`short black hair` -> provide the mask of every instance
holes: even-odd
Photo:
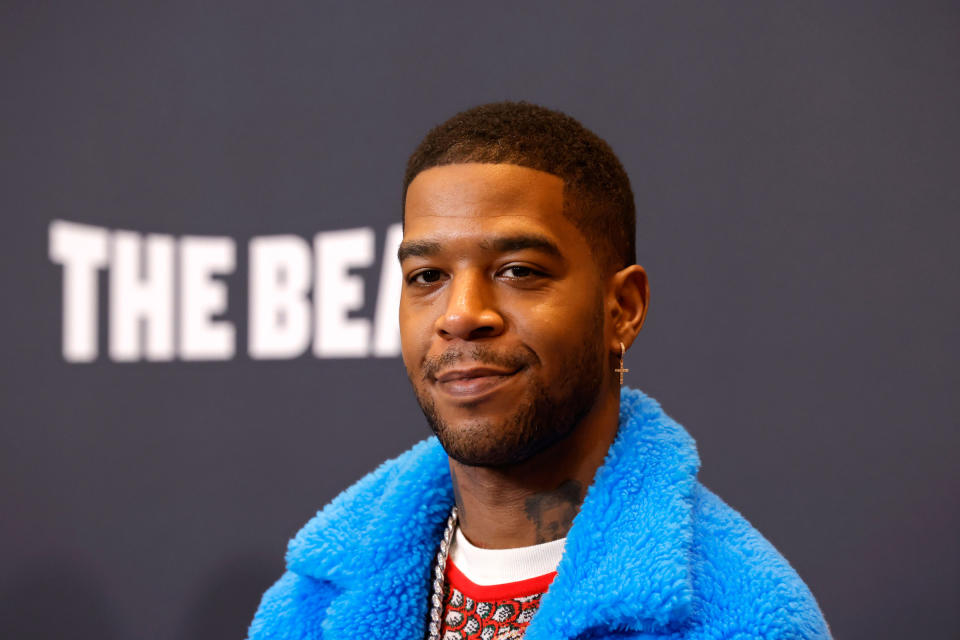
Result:
[[[564,184],[564,214],[585,236],[600,266],[617,269],[636,263],[635,204],[628,176],[609,145],[573,118],[563,113],[526,102],[498,102],[478,106],[459,113],[429,131],[409,159],[404,179],[403,202],[405,207],[407,188],[418,174],[432,167],[465,163],[511,164],[539,170],[560,177]]]

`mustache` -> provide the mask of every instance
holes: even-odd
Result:
[[[515,370],[540,363],[539,357],[528,347],[521,345],[521,349],[517,351],[499,352],[486,345],[474,345],[468,349],[453,347],[436,356],[425,356],[421,366],[424,380],[435,378],[437,373],[441,370],[462,361],[467,361],[477,364]]]

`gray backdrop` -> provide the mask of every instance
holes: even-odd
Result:
[[[839,638],[957,637],[960,579],[957,450],[958,242],[960,99],[960,7],[955,3],[522,3],[447,4],[245,3],[4,3],[0,14],[2,277],[2,402],[0,406],[0,635],[7,638],[242,638],[262,591],[280,574],[286,540],[339,489],[427,434],[397,357],[254,359],[247,353],[248,241],[255,236],[292,233],[310,243],[318,232],[368,227],[376,233],[375,261],[351,272],[364,283],[362,304],[348,318],[373,317],[385,231],[397,218],[405,157],[429,127],[460,109],[494,99],[526,99],[569,112],[611,142],[632,178],[638,206],[640,261],[650,272],[653,300],[646,327],[628,358],[629,381],[657,398],[697,438],[704,463],[700,478],[758,526],[806,579]],[[53,220],[172,236],[225,236],[236,242],[236,265],[221,281],[228,295],[223,319],[235,327],[236,354],[227,360],[118,362],[108,355],[108,269],[97,270],[99,351],[93,362],[69,362],[62,353],[64,267],[50,257],[50,225]]]

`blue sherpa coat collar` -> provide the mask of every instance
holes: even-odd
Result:
[[[699,461],[693,439],[650,398],[637,390],[622,390],[619,433],[595,479],[572,526],[555,579],[525,635],[526,640],[571,638],[592,630],[609,629],[658,632],[679,628],[690,613],[693,600],[692,507]],[[337,593],[322,624],[323,638],[422,638],[424,634],[432,562],[453,497],[446,455],[435,438],[429,438],[374,472],[339,496],[304,527],[290,543],[286,562],[292,572],[331,584]]]

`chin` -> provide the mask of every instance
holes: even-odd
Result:
[[[521,433],[505,429],[504,425],[482,420],[454,426],[442,421],[434,431],[449,457],[464,465],[486,467],[501,467],[521,463],[550,445],[535,437],[531,438],[533,434]]]
[[[519,464],[528,460],[568,435],[588,411],[593,402],[584,402],[578,409],[567,403],[558,403],[539,388],[525,401],[519,402],[508,415],[455,417],[447,411],[438,408],[430,397],[417,393],[418,401],[431,428],[450,458],[466,466],[501,467]]]

